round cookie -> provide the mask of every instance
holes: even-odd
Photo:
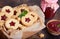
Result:
[[[28,15],[27,15],[21,18],[22,25],[23,23],[25,26],[29,26],[33,24],[34,23],[33,19],[34,20],[32,16]]]
[[[3,26],[5,21],[7,20],[7,16],[2,12],[0,12],[0,26]]]
[[[15,19],[8,19],[5,24],[6,28],[11,29],[17,29],[18,27],[19,25],[20,27],[19,23],[20,22]]]
[[[13,8],[9,6],[4,6],[2,9],[2,13],[3,11],[6,15],[6,16],[10,18],[13,14]]]
[[[19,14],[18,10],[18,7],[14,7],[13,10],[13,14],[12,18],[17,18],[21,12]]]
[[[35,23],[36,20],[37,22],[38,16],[35,12],[29,12],[28,15],[31,15],[33,18]]]
[[[29,7],[26,5],[21,5],[19,6],[18,7],[18,12],[21,13],[24,11],[30,12],[29,11]]]

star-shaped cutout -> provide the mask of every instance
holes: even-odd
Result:
[[[6,12],[10,13],[10,10],[8,9],[6,9]]]
[[[15,16],[17,12],[17,11],[15,9],[14,14]]]
[[[25,18],[25,21],[28,22],[31,20],[29,18]]]
[[[10,24],[10,26],[15,26],[15,22],[12,21],[8,24]]]
[[[5,21],[7,17],[4,15],[2,17],[1,15],[1,20],[4,20]]]

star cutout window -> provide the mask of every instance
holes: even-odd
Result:
[[[8,9],[6,9],[6,12],[10,13],[10,10]]]
[[[5,21],[7,17],[4,15],[2,17],[1,15],[1,20],[4,20]]]
[[[15,9],[14,14],[15,16],[17,12],[17,11]]]
[[[8,24],[10,24],[10,26],[15,26],[15,22],[12,21]]]
[[[30,22],[30,19],[29,18],[25,18],[25,22]]]

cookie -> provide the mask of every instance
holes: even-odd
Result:
[[[21,18],[22,25],[23,23],[25,26],[29,26],[33,24],[34,23],[33,19],[34,20],[32,16],[28,15],[27,15]]]
[[[13,14],[12,18],[17,18],[21,12],[19,14],[18,10],[18,7],[14,7],[13,10]]]
[[[35,23],[36,20],[37,22],[38,16],[35,12],[29,12],[28,15],[31,15],[33,18]]]
[[[5,13],[7,17],[11,17],[13,14],[13,8],[9,6],[5,6],[1,9],[3,10],[1,11]]]
[[[26,5],[20,5],[19,7],[18,5],[18,10],[19,8],[18,12],[21,13],[24,11],[30,12],[29,11],[29,7]]]
[[[8,19],[5,24],[6,28],[11,29],[17,29],[18,27],[19,25],[20,27],[19,23],[20,22],[15,19]]]

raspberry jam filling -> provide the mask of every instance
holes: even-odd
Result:
[[[7,17],[4,15],[2,17],[1,15],[1,20],[4,20],[5,21]]]
[[[6,9],[6,12],[10,13],[10,10],[8,9]]]
[[[25,18],[25,22],[30,22],[30,19],[29,18]]]
[[[15,9],[14,14],[15,16],[17,12],[17,11]]]
[[[60,22],[58,21],[54,21],[49,23],[47,24],[49,25],[47,25],[49,29],[56,32],[60,32]]]
[[[8,24],[10,24],[10,26],[15,26],[15,22],[12,21]]]

